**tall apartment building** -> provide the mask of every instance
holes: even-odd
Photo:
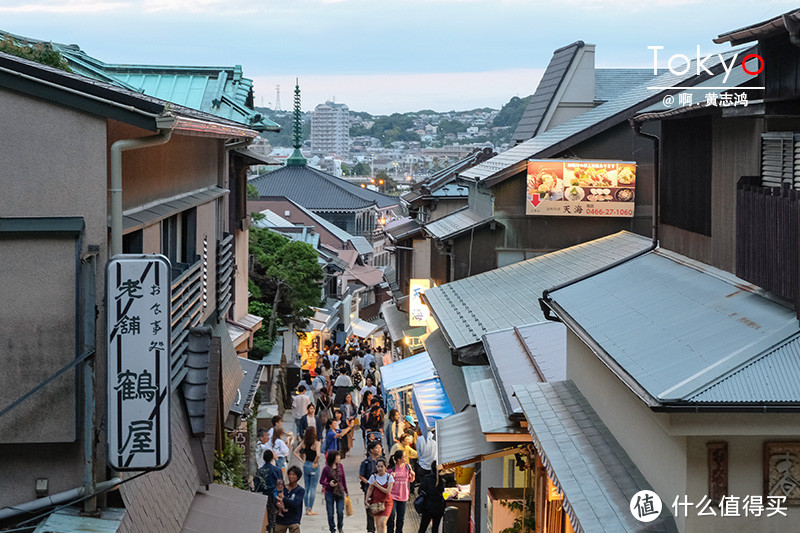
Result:
[[[349,109],[346,105],[328,101],[322,104],[317,105],[311,118],[311,137],[312,151],[316,153],[344,155],[349,152]]]

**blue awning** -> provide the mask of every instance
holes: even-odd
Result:
[[[435,427],[436,420],[442,419],[455,414],[454,410],[439,378],[435,378],[423,382],[415,383],[412,390],[412,398],[414,409],[417,414],[418,422],[424,434]]]
[[[427,352],[422,352],[413,356],[390,363],[381,367],[381,383],[385,396],[388,391],[403,387],[408,387],[418,382],[429,380],[437,376],[435,368]]]

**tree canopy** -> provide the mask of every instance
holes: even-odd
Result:
[[[276,329],[281,323],[288,324],[292,323],[301,327],[307,323],[306,319],[314,314],[312,307],[321,305],[321,283],[325,275],[317,260],[317,252],[310,244],[290,240],[265,228],[250,227],[250,252],[255,259],[250,276],[250,291],[252,295],[250,310],[256,314],[269,318],[269,325],[259,330],[256,334],[252,356],[259,359],[268,353],[274,341]]]
[[[495,127],[510,126],[515,128],[518,124],[523,115],[531,96],[521,98],[514,96],[501,109],[491,124]]]

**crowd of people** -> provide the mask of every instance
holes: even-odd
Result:
[[[367,457],[360,463],[358,478],[365,497],[366,530],[371,533],[403,533],[407,504],[415,489],[419,488],[415,504],[422,520],[418,533],[424,533],[431,523],[437,532],[444,511],[443,486],[436,468],[436,446],[432,430],[425,436],[410,415],[403,418],[395,408],[386,415],[379,389],[381,381],[376,362],[382,358],[383,350],[356,343],[342,346],[328,342],[320,353],[319,364],[314,371],[303,376],[291,404],[297,438],[283,427],[283,416],[274,416],[270,430],[259,430],[256,454],[258,470],[250,480],[251,489],[267,496],[268,533],[299,532],[302,515],[319,515],[314,509],[318,483],[322,488],[330,533],[342,533],[345,515],[353,515],[344,467],[341,462],[354,448],[355,431],[359,426]],[[289,466],[290,455],[294,457],[304,466]]]

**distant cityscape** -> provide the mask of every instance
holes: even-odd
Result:
[[[496,151],[503,151],[508,148],[512,134],[526,107],[528,98],[513,97],[502,109],[483,108],[464,111],[437,112],[430,110],[394,114],[387,116],[351,111],[346,104],[330,101],[318,104],[313,111],[302,113],[303,131],[302,153],[307,157],[309,165],[375,189],[390,193],[396,193],[476,151],[488,147]],[[255,110],[283,127],[280,133],[264,132],[251,148],[274,160],[276,169],[292,154],[291,127],[292,112],[260,107]],[[391,182],[388,188],[374,179]],[[257,170],[262,173],[272,169],[265,166]]]

